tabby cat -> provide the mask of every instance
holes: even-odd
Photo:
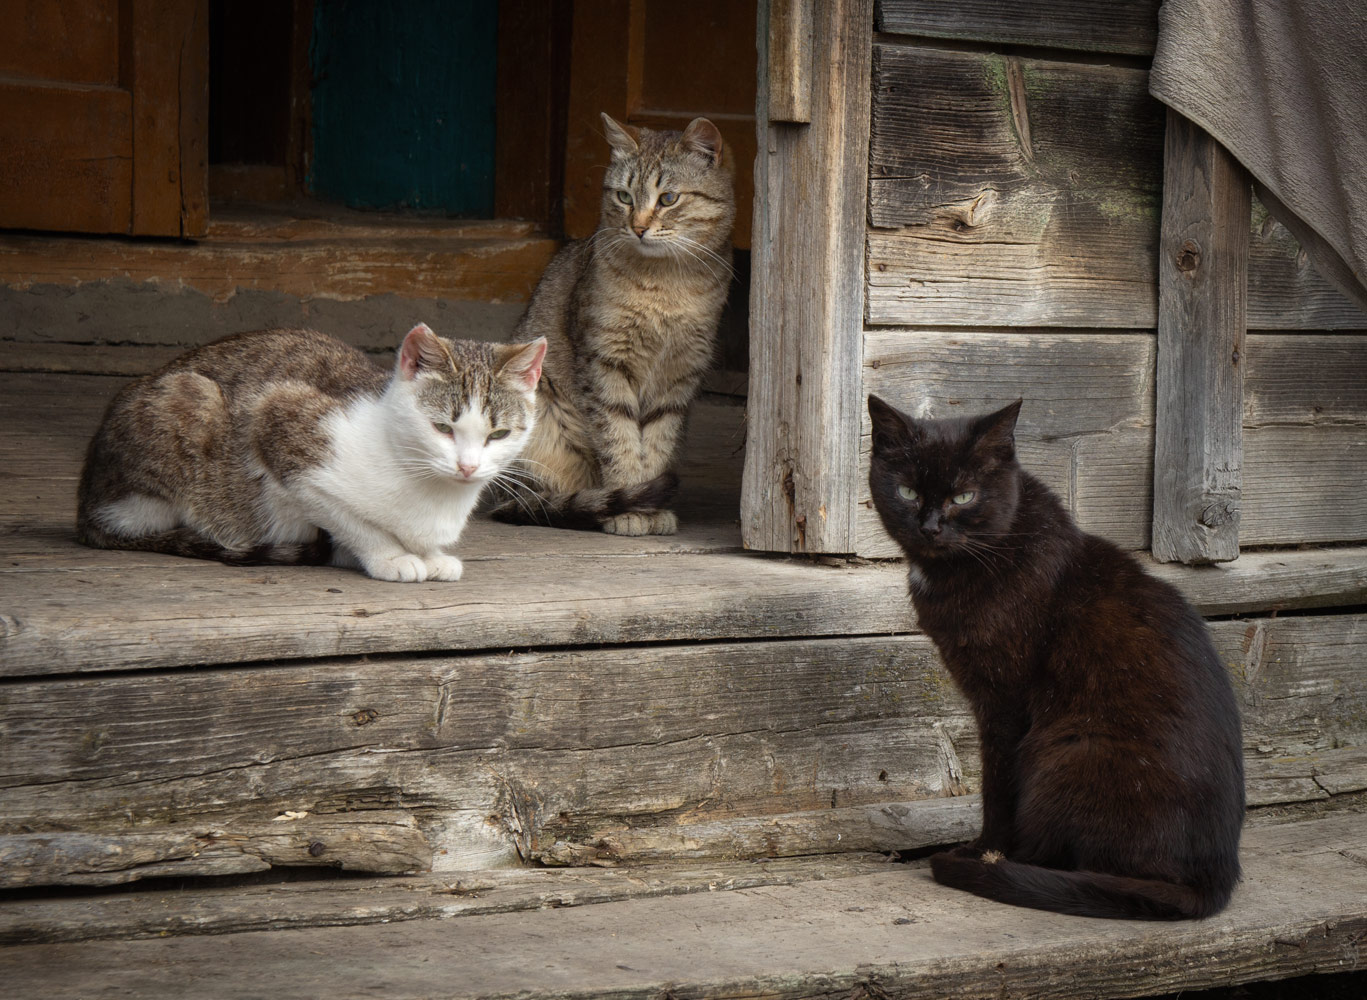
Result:
[[[549,264],[513,339],[523,341],[543,335],[549,342],[543,379],[537,394],[538,419],[524,456],[533,494],[494,510],[494,517],[509,521],[601,530],[623,535],[672,534],[678,526],[675,512],[666,509],[678,482],[671,467],[680,443],[688,408],[712,359],[716,330],[731,276],[731,232],[735,214],[732,157],[717,128],[705,118],[694,119],[682,133],[624,126],[602,115],[612,156],[604,180],[599,227],[591,238],[567,244]]]
[[[916,420],[871,395],[868,406],[874,435],[869,486],[882,523],[910,562],[909,589],[918,620],[974,711],[981,746],[983,817],[981,834],[972,844],[931,857],[936,881],[1005,903],[1086,916],[1155,919],[1205,918],[1224,908],[1239,877],[1238,846],[1245,807],[1240,722],[1232,687],[1201,618],[1174,588],[1145,573],[1135,559],[1098,537],[1082,533],[1056,496],[1018,464],[1013,437],[1020,401],[987,416],[942,420]]]
[[[524,345],[494,345],[440,338],[422,323],[405,336],[391,375],[353,348],[314,330],[274,330],[235,335],[201,347],[124,387],[113,399],[89,447],[79,488],[77,530],[81,542],[96,547],[155,551],[238,563],[327,561],[361,568],[372,577],[391,581],[459,580],[463,564],[451,552],[483,487],[496,480],[525,444],[534,424],[534,398],[546,345],[543,339]]]

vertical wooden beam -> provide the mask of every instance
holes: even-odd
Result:
[[[1237,559],[1242,476],[1243,359],[1246,329],[1250,186],[1246,172],[1219,143],[1193,123],[1169,109],[1165,147],[1164,194],[1160,246],[1156,423],[1152,549],[1155,559],[1197,564]]]
[[[291,37],[290,47],[289,124],[286,152],[286,186],[291,197],[307,194],[312,156],[312,89],[313,77],[310,52],[313,34],[314,12],[314,0],[292,0]]]
[[[134,168],[131,233],[136,235],[201,236],[207,227],[208,43],[208,0],[131,0],[127,8],[131,13],[128,59],[122,75],[132,94]]]
[[[870,121],[873,0],[832,0],[813,5],[810,71],[810,124],[788,124],[770,121],[770,0],[760,0],[758,22],[759,70],[751,312],[751,350],[747,443],[742,502],[742,535],[747,548],[783,552],[847,553],[854,552],[860,422],[868,147]]]
[[[770,123],[811,123],[811,74],[812,62],[811,41],[814,0],[770,0],[769,40],[768,103]]]

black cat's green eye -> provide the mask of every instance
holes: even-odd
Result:
[[[667,207],[675,204],[678,200],[679,196],[677,192],[667,191],[660,194],[658,200],[659,204]]]
[[[445,434],[451,434],[453,429],[451,425],[447,423],[435,422],[433,425],[434,429],[440,433]]]
[[[919,499],[919,494],[911,487],[904,485],[899,485],[897,491],[899,496],[903,499],[909,501],[914,501]]]
[[[624,190],[617,190],[616,195],[617,199],[622,203],[628,205],[633,204],[633,197],[630,191]]]
[[[499,429],[490,433],[485,442],[499,440],[509,437],[510,429]]]
[[[965,505],[972,502],[976,498],[976,493],[972,491],[966,491],[956,495],[952,498],[952,502],[957,505]]]

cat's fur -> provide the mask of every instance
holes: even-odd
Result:
[[[546,344],[494,345],[440,338],[421,323],[405,337],[391,374],[357,350],[314,330],[274,330],[235,335],[206,345],[127,385],[115,396],[90,444],[79,488],[77,533],[90,546],[164,552],[236,563],[325,562],[359,566],[372,577],[394,581],[459,580],[463,565],[451,552],[481,492],[516,457],[534,425],[534,395]]]
[[[667,508],[678,480],[670,469],[682,437],[686,413],[712,358],[717,325],[729,286],[734,202],[732,157],[714,124],[697,118],[681,133],[623,126],[604,114],[603,119],[612,152],[604,183],[599,226],[592,238],[567,244],[550,263],[514,336],[519,342],[543,335],[550,342],[538,398],[538,420],[524,456],[533,494],[493,511],[499,519],[633,535],[674,533],[677,516]]]
[[[869,486],[882,523],[910,560],[909,589],[918,620],[975,712],[982,755],[983,827],[972,844],[931,857],[933,876],[941,883],[1007,903],[1088,916],[1157,919],[1200,918],[1223,909],[1239,876],[1238,845],[1245,807],[1240,722],[1231,684],[1200,617],[1174,588],[1145,573],[1134,558],[1102,539],[1081,532],[1056,496],[1016,462],[1014,432],[1020,401],[985,417],[919,421],[870,396],[873,444]]]

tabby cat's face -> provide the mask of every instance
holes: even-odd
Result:
[[[1014,429],[1020,401],[986,416],[943,420],[918,420],[870,395],[869,408],[873,431],[870,482],[873,502],[888,533],[913,560],[923,561],[990,553],[994,538],[1009,531],[1019,499],[1019,469],[1014,452]]]
[[[403,451],[404,466],[416,477],[484,484],[494,478],[518,456],[530,436],[535,416],[535,392],[546,347],[544,338],[528,344],[499,345],[439,338],[421,324],[406,337],[397,365],[397,391],[401,402],[396,429],[396,446]]]
[[[623,126],[604,114],[603,119],[613,153],[605,176],[599,231],[612,234],[611,244],[651,257],[672,257],[683,261],[705,258],[728,243],[735,214],[731,157],[717,128],[707,119],[695,119],[682,133]]]

